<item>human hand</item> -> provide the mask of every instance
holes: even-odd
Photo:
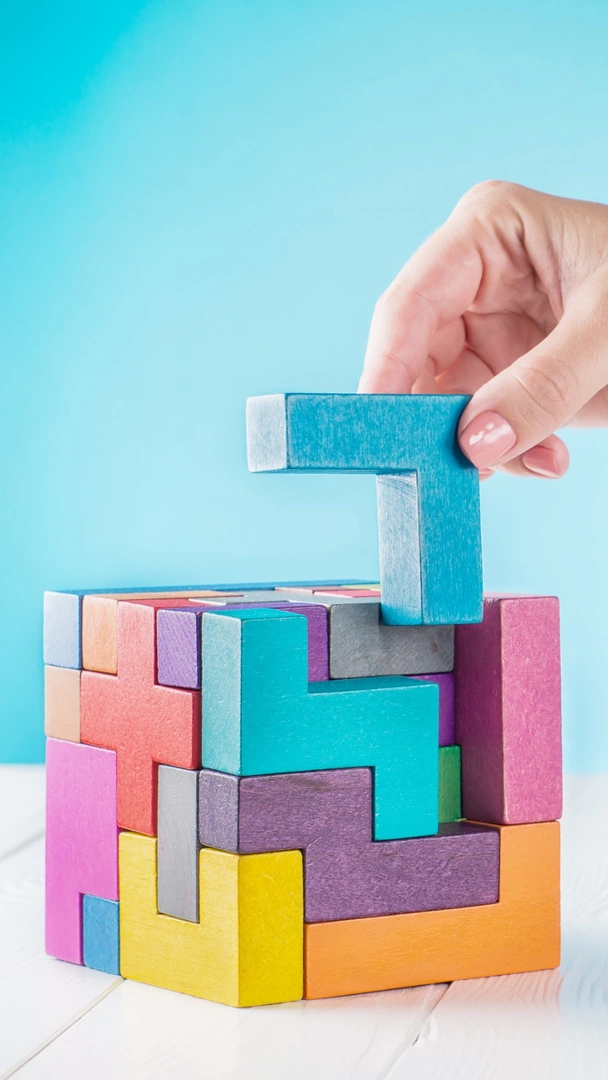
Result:
[[[497,468],[516,474],[558,478],[566,472],[569,462],[568,449],[554,431],[566,425],[608,426],[608,206],[551,196],[507,182],[491,181],[476,186],[464,196],[443,226],[414,254],[376,304],[359,390],[368,393],[473,393],[458,425],[461,449],[486,478]]]

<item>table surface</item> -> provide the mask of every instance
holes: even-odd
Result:
[[[493,978],[329,1000],[237,1010],[131,982],[45,957],[43,950],[43,868],[44,770],[36,766],[0,766],[0,1079],[18,1074],[20,1080],[158,1078],[226,1080],[427,1080],[507,1080],[576,1080],[608,1079],[608,776],[567,777],[563,834],[563,964],[559,971]]]

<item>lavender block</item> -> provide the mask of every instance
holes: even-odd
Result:
[[[240,610],[244,602],[233,602],[216,606],[212,605],[168,608],[157,611],[157,677],[159,684],[190,689],[201,689],[201,641],[203,629],[203,616],[205,612]],[[247,603],[247,607],[288,609],[292,613],[304,615],[308,622],[308,678],[310,682],[326,681],[329,677],[328,660],[328,620],[327,609],[321,604],[304,603],[300,604],[283,601],[270,601]]]
[[[236,777],[203,769],[199,775],[199,836],[201,844],[243,853],[298,849],[304,850],[306,923],[490,904],[498,901],[499,873],[499,835],[493,828],[462,822],[441,825],[437,835],[403,840],[372,841],[373,782],[371,769],[341,769],[254,777]]]
[[[417,675],[411,677],[437,683],[439,690],[439,746],[453,745],[456,741],[455,730],[455,686],[453,673],[445,673],[443,674],[431,674]]]

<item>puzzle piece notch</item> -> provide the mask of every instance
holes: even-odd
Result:
[[[559,607],[558,598],[493,594],[485,598],[483,623],[473,627],[456,628],[456,740],[462,748],[463,811],[466,817],[502,824],[530,823],[558,819],[562,811],[562,777]]]
[[[152,835],[156,833],[157,787],[157,764],[161,763],[187,769],[200,768],[201,738],[200,693],[158,686],[155,682],[156,666],[155,608],[148,604],[120,601],[118,607],[118,676],[83,670],[81,678],[81,742],[116,750],[118,777],[118,823],[121,828]]]
[[[48,738],[46,752],[47,807],[46,812],[46,951],[52,956],[79,964],[83,964],[82,945],[82,894],[91,894],[107,900],[118,900],[117,837],[116,809],[117,805],[116,754],[111,751],[78,743]]]
[[[249,1006],[301,999],[303,987],[303,899],[302,854],[298,851],[242,856],[203,848],[199,854],[199,882],[200,906],[198,923],[178,919],[156,912],[156,839],[126,831],[119,838],[120,895],[120,970],[123,977],[235,1006]]]
[[[340,599],[328,602],[318,592],[315,597],[326,602],[329,615],[329,661],[331,678],[359,678],[392,675],[424,675],[451,671],[454,663],[454,626],[405,626],[387,625],[382,621],[380,602],[346,604]]]
[[[306,622],[302,616],[271,609],[257,609],[239,612],[205,613],[203,637],[203,700],[204,716],[203,767],[241,776],[363,766],[375,767],[374,829],[377,840],[429,835],[438,831],[438,688],[431,683],[397,677],[307,683],[306,658]]]
[[[248,459],[251,471],[312,471],[367,472],[377,474],[380,569],[384,621],[397,624],[449,624],[479,622],[482,616],[481,540],[478,473],[457,446],[457,424],[469,398],[462,395],[343,395],[279,394],[247,400]]]
[[[199,815],[201,844],[246,853],[299,849],[304,851],[305,897],[305,922],[315,922],[493,903],[498,900],[498,837],[497,830],[469,823],[441,824],[437,836],[381,842],[372,840],[372,770],[355,768],[242,778],[204,770],[200,774]]]

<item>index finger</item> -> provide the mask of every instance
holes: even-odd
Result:
[[[371,323],[363,373],[359,385],[359,393],[409,393],[423,369],[429,354],[432,339],[437,330],[463,314],[474,300],[483,277],[483,264],[480,251],[475,241],[474,220],[457,209],[445,223],[424,243],[406,264],[377,303]]]

